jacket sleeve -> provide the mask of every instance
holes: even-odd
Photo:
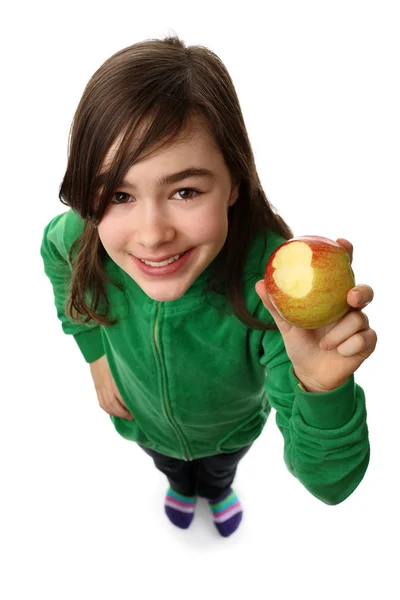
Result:
[[[284,438],[284,460],[288,469],[315,497],[329,505],[339,504],[353,493],[362,480],[368,467],[370,454],[365,396],[362,388],[355,383],[353,374],[342,386],[326,393],[310,393],[301,389],[299,381],[294,374],[291,363],[287,355],[282,336],[279,331],[265,331],[262,340],[263,352],[260,360],[267,370],[265,385],[269,403],[276,411],[276,423]]]
[[[62,328],[65,334],[72,334],[86,362],[93,362],[105,354],[102,341],[101,326],[94,323],[80,324],[67,317],[65,313],[65,307],[67,303],[72,270],[68,255],[71,244],[71,238],[77,238],[81,233],[83,222],[77,214],[70,210],[56,216],[50,221],[44,230],[40,251],[44,266],[44,270],[53,288],[54,302]]]

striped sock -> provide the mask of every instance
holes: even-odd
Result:
[[[238,497],[231,487],[230,489],[214,501],[209,500],[210,507],[213,514],[214,522],[219,532],[222,536],[227,537],[233,533],[238,527],[242,519],[243,512]]]
[[[195,504],[196,500],[195,496],[190,497],[177,493],[170,487],[167,492],[165,500],[165,511],[168,517],[173,524],[183,529],[188,528],[192,521],[194,516]]]

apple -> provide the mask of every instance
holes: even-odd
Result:
[[[348,252],[343,246],[328,238],[313,235],[294,237],[280,245],[271,255],[266,266],[264,278],[265,284],[272,303],[281,317],[290,324],[300,328],[311,329],[323,327],[332,323],[344,316],[351,308],[347,301],[347,292],[355,286],[355,280]]]

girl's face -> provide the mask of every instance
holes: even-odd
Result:
[[[228,210],[236,201],[239,191],[239,185],[232,186],[231,176],[221,153],[216,149],[213,139],[207,129],[198,127],[191,130],[189,137],[183,133],[171,146],[162,149],[145,160],[137,161],[126,174],[125,182],[114,195],[98,227],[99,236],[106,251],[113,261],[127,273],[149,297],[157,301],[172,301],[182,296],[218,254],[224,245],[228,231]],[[167,266],[148,266],[139,259],[156,262],[163,261],[187,251],[183,257]],[[209,170],[210,176],[191,175],[171,177],[190,168]],[[168,177],[171,181],[158,181]],[[110,159],[107,155],[105,163]]]

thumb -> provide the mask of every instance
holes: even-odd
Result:
[[[279,329],[281,333],[285,333],[291,329],[291,325],[286,322],[280,315],[273,304],[267,290],[264,280],[260,280],[255,284],[255,289],[258,295],[262,301],[266,310],[270,313]]]

